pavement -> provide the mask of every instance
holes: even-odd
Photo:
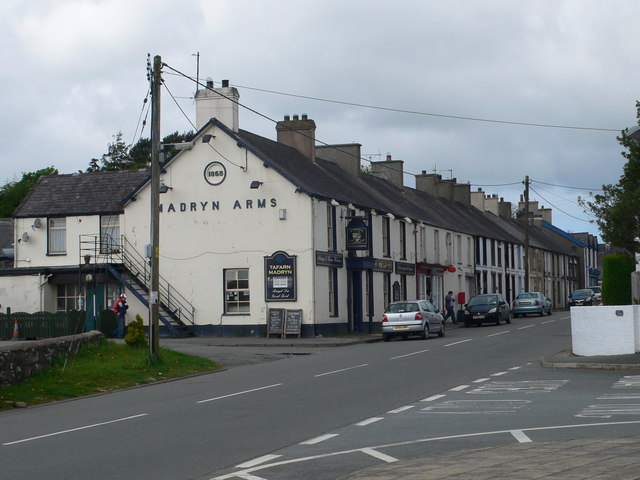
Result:
[[[446,480],[532,479],[555,480],[640,480],[640,436],[610,438],[580,439],[546,442],[518,443],[464,450],[459,450],[389,463],[382,463],[348,475],[339,480]],[[320,350],[381,341],[381,335],[360,334],[335,337],[297,338],[257,337],[216,337],[160,338],[161,347],[210,358],[230,367],[280,359],[291,355],[308,355]],[[567,350],[540,359],[541,366],[547,368],[574,368],[620,370],[640,370],[640,354],[580,357]],[[0,350],[7,345],[16,345],[16,341],[0,341]],[[455,325],[447,324],[447,329],[460,328],[460,324]]]

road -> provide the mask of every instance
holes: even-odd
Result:
[[[4,478],[126,479],[299,478],[334,479],[377,463],[472,446],[616,434],[638,434],[637,421],[640,410],[630,399],[640,394],[640,383],[624,372],[551,370],[539,368],[538,359],[571,347],[569,313],[559,312],[550,317],[517,318],[510,324],[448,331],[446,337],[359,345],[329,349],[270,362],[234,367],[222,372],[108,394],[0,414],[0,457]]]

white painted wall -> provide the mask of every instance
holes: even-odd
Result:
[[[6,308],[11,308],[13,312],[23,312],[32,313],[43,310],[48,310],[43,303],[43,297],[41,292],[40,283],[45,279],[40,275],[36,274],[34,275],[28,275],[9,277],[0,277],[0,310],[6,311]]]
[[[583,356],[630,354],[640,352],[640,306],[636,305],[629,306],[618,306],[570,307],[573,353]]]

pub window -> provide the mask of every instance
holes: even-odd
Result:
[[[366,271],[364,277],[365,275],[365,287],[364,298],[365,306],[364,304],[365,317],[369,317],[370,313],[370,275],[368,271]]]
[[[84,306],[84,298],[82,286],[79,284],[59,284],[57,287],[56,310],[62,312],[72,310],[82,310]]]
[[[445,239],[446,245],[446,256],[445,263],[450,266],[453,262],[453,247],[452,234],[448,232],[447,231]]]
[[[434,247],[435,259],[434,263],[439,264],[441,260],[440,257],[440,249],[439,234],[439,230],[434,230]]]
[[[407,277],[406,275],[402,275],[400,276],[401,296],[401,300],[407,300]]]
[[[426,263],[426,230],[424,226],[421,226],[419,232],[419,253],[420,255],[419,259],[421,262]]]
[[[66,254],[66,218],[50,218],[48,221],[48,254]]]
[[[462,255],[462,236],[460,235],[456,235],[456,257],[457,255],[456,261],[457,263],[462,264],[463,260]]]
[[[121,247],[120,242],[119,215],[103,215],[101,219],[100,243],[101,249],[100,253],[112,253],[120,250]]]
[[[249,269],[224,269],[225,289],[225,313],[230,314],[249,313],[250,309]]]
[[[328,292],[329,308],[329,312],[330,316],[338,316],[337,301],[337,268],[328,268]]]
[[[406,224],[403,222],[399,222],[400,236],[401,259],[406,259],[407,248],[406,237]]]
[[[328,204],[327,207],[327,233],[328,251],[336,251],[336,237],[335,233],[336,215],[336,211],[335,206]]]
[[[390,303],[390,273],[383,273],[383,299],[385,307]]]
[[[503,249],[502,246],[502,242],[497,242],[497,264],[498,266],[502,266],[502,253]]]
[[[386,216],[382,218],[382,236],[383,256],[388,257],[390,256],[390,219]]]

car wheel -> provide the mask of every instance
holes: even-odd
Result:
[[[548,311],[548,315],[551,316],[552,315],[552,311],[551,307]]]
[[[385,342],[389,342],[391,339],[391,335],[383,335],[383,341]]]
[[[429,328],[428,323],[425,323],[424,328],[421,335],[421,338],[425,340],[429,338]]]
[[[511,324],[511,315],[509,315],[506,320],[507,325],[508,324]]]
[[[544,310],[543,308],[539,314],[539,316],[544,316]]]
[[[495,323],[498,327],[501,323],[501,318],[499,313],[496,319]]]
[[[443,321],[441,324],[441,328],[438,334],[439,337],[443,337],[445,334],[445,324]]]
[[[464,325],[465,328],[470,328],[471,325],[470,322],[466,322],[465,320]]]
[[[408,340],[409,335],[408,334],[404,334],[403,336],[402,334],[402,340]]]

